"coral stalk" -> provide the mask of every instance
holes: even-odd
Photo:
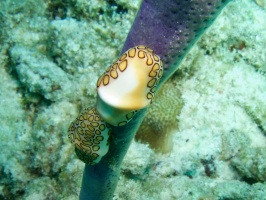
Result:
[[[160,85],[171,76],[194,43],[196,42],[203,33],[212,23],[221,11],[222,9],[230,0],[166,0],[162,1],[158,0],[144,0],[142,3],[138,13],[129,33],[122,51],[123,52],[132,47],[140,44],[144,45],[154,50],[161,59],[164,65],[164,73],[162,79],[161,77]]]

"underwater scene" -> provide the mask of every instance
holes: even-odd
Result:
[[[0,0],[0,190],[0,200],[205,200],[266,200],[266,0],[61,0]]]

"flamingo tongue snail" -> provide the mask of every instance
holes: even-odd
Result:
[[[123,54],[116,62],[114,62],[98,80],[97,85],[97,91],[98,95],[96,108],[106,122],[114,126],[122,126],[129,122],[138,110],[148,106],[152,101],[158,83],[163,72],[162,63],[157,55],[152,52],[154,51],[142,45],[130,49]]]

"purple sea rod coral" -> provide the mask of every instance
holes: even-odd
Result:
[[[193,45],[206,29],[211,24],[222,9],[230,0],[167,0],[163,1],[157,0],[144,0],[129,33],[122,51],[123,52],[132,47],[141,44],[153,49],[156,54],[160,56],[164,65],[164,72],[161,84],[176,70],[176,68],[190,48]]]

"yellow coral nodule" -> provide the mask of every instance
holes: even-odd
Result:
[[[149,48],[142,45],[130,49],[127,51],[109,67],[97,81],[97,103],[96,107],[99,113],[106,122],[114,126],[120,126],[124,125],[130,121],[137,111],[149,105],[152,101],[158,83],[162,75],[163,71],[162,63],[158,55],[157,55]]]
[[[100,116],[95,108],[86,109],[77,117],[75,121],[72,122],[68,130],[68,136],[70,140],[75,146],[75,150],[78,157],[82,161],[87,164],[93,165],[99,162],[104,155],[108,152],[109,148],[109,137],[111,130],[108,124],[106,124]]]

